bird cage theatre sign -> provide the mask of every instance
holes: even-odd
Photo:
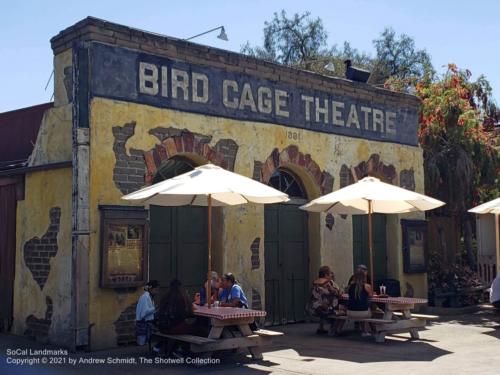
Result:
[[[130,101],[138,103],[230,118],[279,124],[322,132],[381,141],[386,141],[415,146],[417,143],[416,132],[417,113],[415,108],[403,106],[398,108],[393,108],[360,99],[334,93],[302,88],[220,69],[206,67],[97,43],[93,43],[90,51],[92,72],[90,92],[94,96]]]

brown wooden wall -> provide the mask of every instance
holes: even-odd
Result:
[[[13,289],[15,268],[16,238],[16,214],[17,200],[22,199],[23,187],[23,178],[0,178],[0,286],[0,331],[8,331],[12,322],[13,298]]]

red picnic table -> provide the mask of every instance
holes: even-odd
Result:
[[[209,318],[211,327],[207,340],[200,344],[190,346],[193,352],[209,352],[220,350],[224,350],[242,348],[247,348],[254,359],[262,359],[262,352],[260,347],[269,341],[272,337],[283,335],[282,333],[260,329],[256,331],[252,331],[250,325],[255,322],[255,317],[262,317],[266,316],[266,311],[229,307],[214,307],[200,306],[194,305],[194,315]]]
[[[414,340],[419,338],[418,329],[424,328],[428,320],[437,318],[436,316],[419,314],[413,314],[412,311],[416,305],[423,304],[427,304],[428,300],[423,298],[397,297],[375,295],[369,298],[370,303],[385,304],[384,313],[381,322],[375,326],[376,332],[375,338],[377,342],[384,342],[386,334],[403,333],[409,333]],[[346,301],[350,300],[348,294],[343,294],[341,300]]]

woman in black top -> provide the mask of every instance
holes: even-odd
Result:
[[[347,309],[347,316],[353,318],[371,318],[371,313],[368,299],[372,296],[372,291],[371,287],[367,282],[366,273],[361,270],[357,270],[351,283],[348,288],[349,298]],[[369,329],[369,325],[363,321],[362,327],[363,331],[362,336],[370,336]]]

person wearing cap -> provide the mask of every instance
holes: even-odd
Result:
[[[221,286],[221,280],[217,272],[213,271],[212,270],[211,277],[211,304],[212,304],[218,299],[219,293]],[[206,283],[205,281],[204,287],[200,289],[199,296],[200,294],[200,299],[199,303],[202,307],[206,302]]]
[[[231,307],[248,308],[248,301],[241,287],[237,283],[233,274],[231,273],[225,273],[222,280],[222,285],[223,289],[220,295],[219,299],[222,307]]]
[[[154,301],[154,296],[159,292],[159,284],[157,280],[151,280],[144,286],[144,292],[139,299],[136,308],[136,329],[137,343],[141,346],[146,344],[150,340],[151,330],[155,316],[154,316],[156,309]]]

